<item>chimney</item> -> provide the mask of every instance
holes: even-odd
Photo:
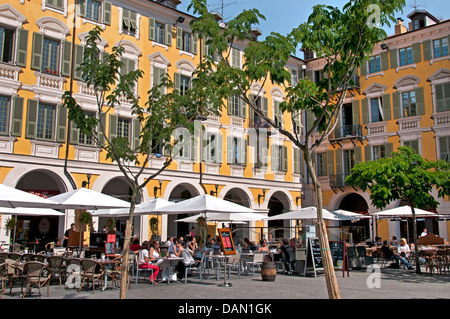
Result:
[[[395,26],[395,35],[403,34],[404,33],[408,32],[408,30],[406,26],[403,23],[404,20],[401,18],[397,18],[397,24]]]

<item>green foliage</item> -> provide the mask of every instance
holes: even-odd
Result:
[[[392,157],[386,157],[376,161],[363,162],[358,164],[352,169],[352,173],[345,179],[347,185],[357,186],[364,190],[369,190],[372,203],[375,207],[381,209],[387,206],[390,202],[403,199],[407,200],[414,206],[419,208],[436,207],[438,203],[431,193],[434,188],[438,189],[441,196],[450,194],[449,181],[450,183],[450,166],[448,162],[442,161],[430,161],[415,153],[413,149],[408,147],[399,147],[397,152],[392,153]]]

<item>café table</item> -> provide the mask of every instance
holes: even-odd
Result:
[[[103,291],[108,288],[114,289],[112,288],[118,288],[119,290],[119,287],[115,287],[114,285],[109,286],[108,283],[108,269],[112,264],[112,269],[109,270],[115,271],[115,266],[121,262],[115,259],[101,259],[96,261],[103,267],[104,273],[104,284],[102,288],[102,292]]]
[[[168,263],[168,270],[169,272],[167,280],[167,284],[170,284],[171,281],[180,282],[177,280],[173,280],[172,277],[174,274],[174,268],[179,261],[183,261],[184,259],[181,257],[163,257],[164,261]]]

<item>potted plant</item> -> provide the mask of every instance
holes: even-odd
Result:
[[[204,242],[205,237],[206,221],[205,217],[198,217],[197,220],[197,232],[196,237],[198,245],[202,245]]]
[[[149,222],[149,225],[151,234],[151,238],[156,237],[158,234],[158,218],[156,217],[152,217]]]
[[[6,235],[9,236],[11,230],[12,232],[17,225],[17,223],[15,219],[11,217],[7,219],[5,223],[5,227]]]
[[[85,211],[83,211],[80,216],[79,221],[82,224],[87,225],[89,230],[92,230],[93,228],[93,222],[91,214]]]

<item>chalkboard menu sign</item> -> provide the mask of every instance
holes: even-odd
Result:
[[[112,256],[110,255],[114,256],[115,254],[115,243],[113,242],[106,242],[105,245],[105,252],[106,256]]]
[[[349,275],[349,271],[348,256],[346,246],[346,242],[344,241],[330,241],[330,249],[333,261],[334,267],[336,269],[342,269],[343,271],[343,276],[345,276],[345,272],[347,269],[347,275]]]
[[[311,256],[313,257],[314,263],[316,269],[323,268],[323,264],[320,247],[319,242],[320,241],[316,238],[309,238],[311,251]]]
[[[218,229],[220,241],[221,241],[221,248],[225,255],[235,255],[236,253],[235,248],[230,229],[228,228],[221,228],[219,229]]]

